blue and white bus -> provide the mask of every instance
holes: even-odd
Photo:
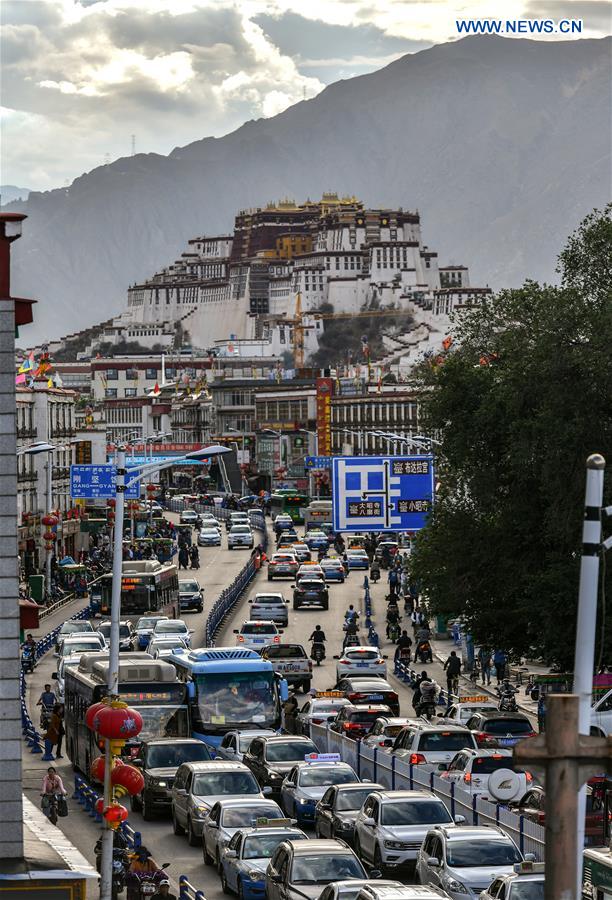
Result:
[[[287,682],[274,671],[271,663],[252,650],[238,647],[210,647],[175,653],[166,659],[176,667],[179,680],[187,684],[191,715],[193,737],[203,741],[214,750],[227,732],[236,729],[256,728],[279,730],[281,726],[282,702],[288,698]]]

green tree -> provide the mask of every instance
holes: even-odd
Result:
[[[559,667],[571,669],[573,661],[583,513],[586,456],[597,451],[609,457],[612,441],[612,208],[591,214],[569,239],[559,262],[560,287],[527,282],[521,289],[504,291],[461,315],[455,325],[455,344],[439,367],[422,366],[418,377],[425,396],[423,426],[440,434],[442,441],[438,460],[440,485],[432,521],[419,537],[413,563],[436,613],[464,617],[476,641],[521,655],[540,656]],[[597,658],[611,661],[612,641],[600,600]],[[612,480],[605,499],[612,503]]]

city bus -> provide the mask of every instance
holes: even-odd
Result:
[[[161,563],[156,560],[125,560],[122,565],[121,602],[121,617],[133,619],[146,614],[157,614],[175,618],[179,616],[178,579],[178,571],[175,564],[168,562]],[[110,616],[112,588],[112,574],[110,573],[102,577],[99,582],[101,592],[99,613]]]
[[[612,850],[608,847],[600,847],[598,848],[586,848],[583,852],[583,881],[582,896],[583,900],[612,900]]]
[[[176,669],[164,660],[157,660],[145,652],[121,655],[119,667],[119,697],[140,713],[144,722],[142,732],[127,743],[122,754],[129,758],[134,756],[143,740],[159,737],[189,737],[191,732],[186,684],[178,679]],[[67,753],[74,767],[89,775],[90,763],[103,751],[97,745],[95,734],[85,725],[85,714],[88,707],[107,696],[109,656],[108,652],[82,654],[78,667],[68,667],[65,671],[65,737]]]
[[[304,520],[305,530],[318,527],[324,524],[328,524],[332,522],[332,502],[330,498],[329,500],[312,500],[305,511]]]
[[[283,489],[272,494],[270,498],[270,508],[272,519],[277,515],[281,513],[288,513],[295,524],[303,524],[305,512],[310,502],[309,496],[291,489]]]
[[[271,662],[265,660],[254,650],[236,647],[220,648],[212,647],[176,652],[167,658],[176,668],[179,680],[187,686],[193,737],[203,741],[214,751],[228,731],[248,728],[280,730],[282,704],[288,697],[287,681],[275,673]]]

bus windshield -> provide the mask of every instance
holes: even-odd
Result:
[[[278,707],[273,671],[261,672],[224,672],[193,675],[197,690],[196,705],[194,711],[201,724],[210,732],[212,726],[223,726],[223,731],[239,727],[247,727],[253,724],[263,727],[274,727],[278,714]]]
[[[139,742],[161,737],[191,737],[187,706],[168,706],[134,706],[143,718],[143,726],[138,738]]]

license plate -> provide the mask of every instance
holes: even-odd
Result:
[[[263,643],[264,641],[264,639],[262,638],[255,638],[254,640],[253,638],[253,643]]]
[[[382,701],[383,699],[383,695],[379,694],[375,694],[373,695],[369,695],[369,699],[373,701]]]
[[[511,738],[502,738],[497,740],[500,745],[508,746],[509,745],[514,745],[517,741],[517,739]]]
[[[357,667],[367,667],[369,664],[365,662],[360,662],[353,664]]]

